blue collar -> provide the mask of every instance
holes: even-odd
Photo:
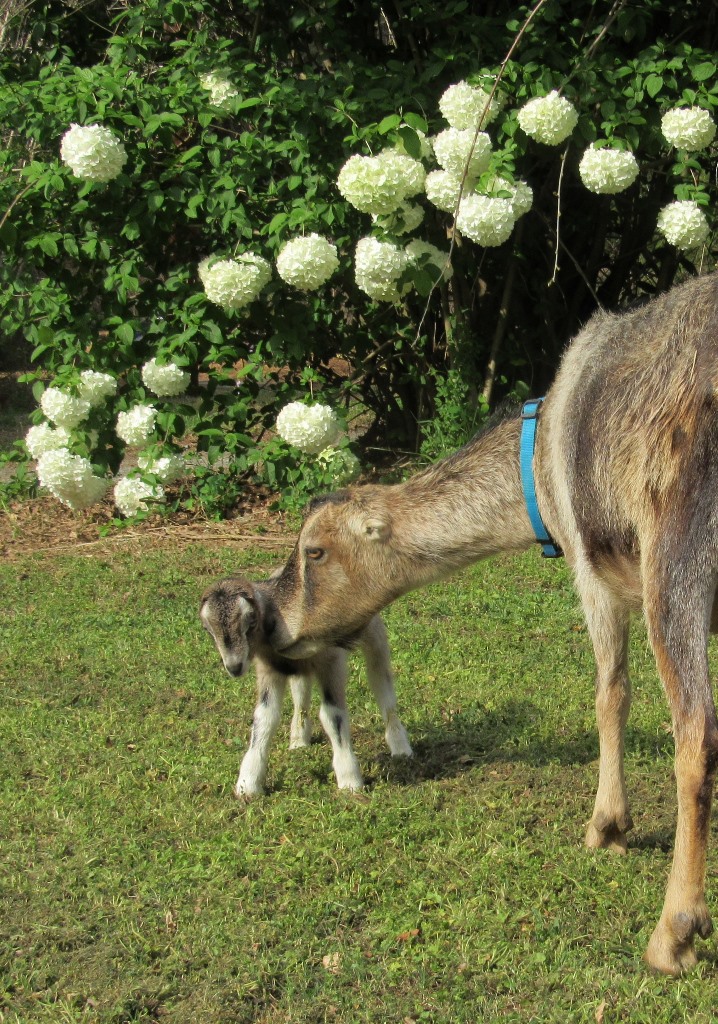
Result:
[[[539,512],[535,489],[533,469],[533,460],[538,416],[543,397],[525,402],[522,411],[522,424],[520,444],[520,464],[522,485],[527,512],[537,540],[543,546],[543,557],[552,558],[562,557],[563,553],[561,549],[552,539],[547,531]]]

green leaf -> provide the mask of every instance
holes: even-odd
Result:
[[[660,75],[654,74],[647,75],[644,85],[646,91],[651,98],[654,98],[660,92],[663,87],[663,79]]]
[[[379,134],[384,135],[400,126],[402,118],[399,115],[395,114],[385,117],[378,125],[377,130]]]
[[[715,63],[711,62],[703,62],[692,69],[692,73],[693,79],[697,82],[702,82],[715,76],[718,69]]]
[[[419,115],[411,112],[404,114],[404,119],[405,123],[416,131],[419,131],[425,134],[428,134],[428,125],[425,119]]]
[[[135,331],[132,325],[127,323],[125,323],[116,328],[115,333],[118,339],[125,345],[130,345],[134,340]]]
[[[421,156],[421,142],[415,130],[406,126],[398,128],[397,135],[400,137],[407,154],[411,157],[418,160]]]

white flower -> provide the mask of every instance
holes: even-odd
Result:
[[[44,415],[57,426],[71,430],[88,417],[91,408],[90,403],[87,399],[73,396],[54,387],[49,387],[43,393],[40,403]]]
[[[590,191],[600,194],[614,194],[624,191],[634,182],[639,172],[638,163],[631,152],[607,148],[598,149],[591,145],[585,150],[579,165],[579,173],[584,184]]]
[[[444,252],[432,244],[424,241],[416,239],[408,243],[405,250],[411,264],[418,266],[430,272],[435,271],[432,275],[435,279],[441,278],[445,281],[449,280],[453,272],[448,253]]]
[[[512,207],[514,218],[517,220],[531,209],[533,204],[533,190],[527,183],[521,180],[511,182],[496,175],[486,186],[486,194],[492,197],[507,198]],[[506,196],[497,195],[500,193],[510,193]]]
[[[337,488],[345,486],[355,480],[361,472],[361,465],[359,459],[347,448],[338,449],[333,447],[328,447],[317,454],[317,461],[332,473],[332,484]]]
[[[462,200],[456,220],[457,227],[461,233],[482,246],[498,246],[508,239],[514,226],[515,220],[511,202],[505,199],[489,197],[477,194],[473,194]]]
[[[156,409],[151,405],[137,404],[128,411],[118,413],[116,425],[116,434],[128,444],[135,445],[141,444],[154,431],[155,425]]]
[[[372,298],[381,301],[397,302],[400,296],[397,285],[397,280],[408,265],[408,258],[404,250],[392,243],[380,241],[372,237],[359,239],[355,252],[355,279],[358,286]]]
[[[201,86],[210,92],[210,105],[220,108],[224,107],[231,99],[239,95],[238,91],[227,78],[215,72],[202,75],[199,80]]]
[[[427,174],[425,186],[428,200],[439,209],[445,212],[453,214],[456,208],[461,184],[461,175],[457,176],[444,170],[436,170]],[[467,177],[463,185],[462,198],[470,193],[475,188],[475,179]]]
[[[117,393],[117,380],[109,374],[91,370],[81,372],[78,390],[80,397],[88,401],[92,407],[98,406],[107,397]]]
[[[37,464],[37,473],[40,484],[47,489],[60,501],[72,509],[83,509],[99,501],[106,491],[108,482],[102,478],[94,476],[89,460],[73,454],[66,447],[44,452],[39,456]]]
[[[476,178],[489,168],[491,153],[491,142],[489,136],[483,132],[476,133],[474,129],[463,129],[448,128],[441,132],[432,140],[436,158],[442,168],[459,179],[466,173],[468,178]]]
[[[471,85],[464,80],[448,87],[439,99],[439,106],[442,114],[452,128],[461,130],[466,129],[477,129],[481,117],[481,127],[484,128],[496,118],[501,110],[499,104],[494,97],[489,101],[490,93],[479,87]]]
[[[422,222],[424,217],[424,209],[418,205],[403,201],[393,213],[380,216],[375,215],[373,219],[377,225],[390,233],[397,235],[410,233],[416,230]]]
[[[73,123],[61,140],[60,151],[63,162],[68,165],[77,178],[88,181],[106,182],[118,176],[127,158],[125,148],[108,128],[100,125],[82,126]]]
[[[276,263],[279,276],[287,283],[303,291],[310,291],[318,288],[330,278],[339,265],[336,246],[316,233],[292,239],[286,243],[278,255]]]
[[[657,222],[657,227],[669,243],[681,250],[689,251],[698,247],[704,242],[709,233],[709,226],[704,214],[696,202],[689,201],[676,201],[667,205],[660,211]]]
[[[518,113],[518,123],[525,133],[540,142],[550,145],[557,145],[564,141],[572,132],[578,121],[578,113],[571,103],[554,90],[544,97],[537,97],[529,101]]]
[[[173,454],[156,458],[142,453],[138,458],[138,465],[141,470],[157,477],[164,484],[173,482],[185,474],[187,467],[184,457],[180,454]]]
[[[115,504],[121,513],[126,516],[131,516],[138,512],[148,510],[147,501],[157,502],[164,500],[164,489],[159,485],[154,485],[147,483],[138,477],[124,477],[116,483],[113,493]]]
[[[165,365],[158,365],[156,358],[152,358],[143,365],[141,373],[143,381],[147,388],[159,397],[175,396],[186,392],[190,379],[190,374],[184,371],[173,362]]]
[[[424,187],[425,171],[421,163],[395,149],[386,149],[373,158],[356,155],[349,158],[340,170],[337,181],[339,191],[349,203],[362,212],[378,215],[392,213],[404,199],[421,191]]]
[[[47,422],[30,427],[25,437],[25,444],[32,458],[36,459],[46,452],[68,447],[70,442],[70,432],[62,426],[54,429]]]
[[[665,113],[662,118],[661,125],[662,132],[667,141],[678,148],[689,151],[695,151],[705,148],[710,145],[716,135],[716,125],[708,111],[697,107],[689,108],[676,108]]]
[[[226,309],[235,310],[244,307],[254,300],[271,278],[271,268],[269,263],[261,257],[246,252],[233,259],[216,259],[210,256],[199,264],[198,273],[208,299],[214,303]]]
[[[299,402],[292,402],[283,408],[277,417],[276,428],[279,435],[290,444],[307,454],[316,454],[334,443],[341,434],[341,428],[332,409],[328,405],[316,404],[309,406]]]

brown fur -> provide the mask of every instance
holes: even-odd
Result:
[[[624,851],[631,822],[623,772],[623,733],[631,701],[627,670],[628,610],[643,607],[656,660],[673,716],[679,805],[674,861],[662,914],[645,954],[650,965],[674,975],[695,963],[694,937],[708,935],[711,925],[704,898],[705,857],[711,796],[718,758],[718,727],[709,678],[706,653],[709,624],[718,620],[714,605],[718,557],[718,274],[690,281],[624,315],[597,314],[571,344],[541,410],[534,463],[537,495],[543,520],[573,568],[597,659],[596,704],[601,752],[596,803],[586,837],[587,845]],[[396,597],[495,552],[528,548],[534,539],[524,506],[518,464],[520,421],[516,416],[481,435],[460,452],[398,486],[351,488],[310,511],[287,567],[276,586],[277,625],[272,642],[287,657],[310,653],[317,643],[340,642]]]

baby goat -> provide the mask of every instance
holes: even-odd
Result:
[[[363,788],[363,777],[352,747],[345,694],[348,657],[346,649],[328,645],[309,658],[294,661],[277,655],[266,640],[274,628],[273,578],[255,584],[240,577],[229,577],[215,583],[206,590],[201,599],[200,618],[203,626],[211,635],[229,674],[236,677],[244,675],[253,661],[257,683],[257,696],[249,747],[243,759],[234,792],[236,796],[252,796],[264,792],[270,747],[280,721],[282,700],[289,679],[294,707],[290,733],[290,749],[309,745],[311,734],[310,710],[312,678],[317,679],[322,697],[319,718],[333,748],[333,767],[339,788],[354,791]],[[392,756],[413,756],[406,731],[398,716],[387,634],[382,618],[376,614],[356,638],[365,660],[369,685],[377,701],[386,727],[385,737]]]

